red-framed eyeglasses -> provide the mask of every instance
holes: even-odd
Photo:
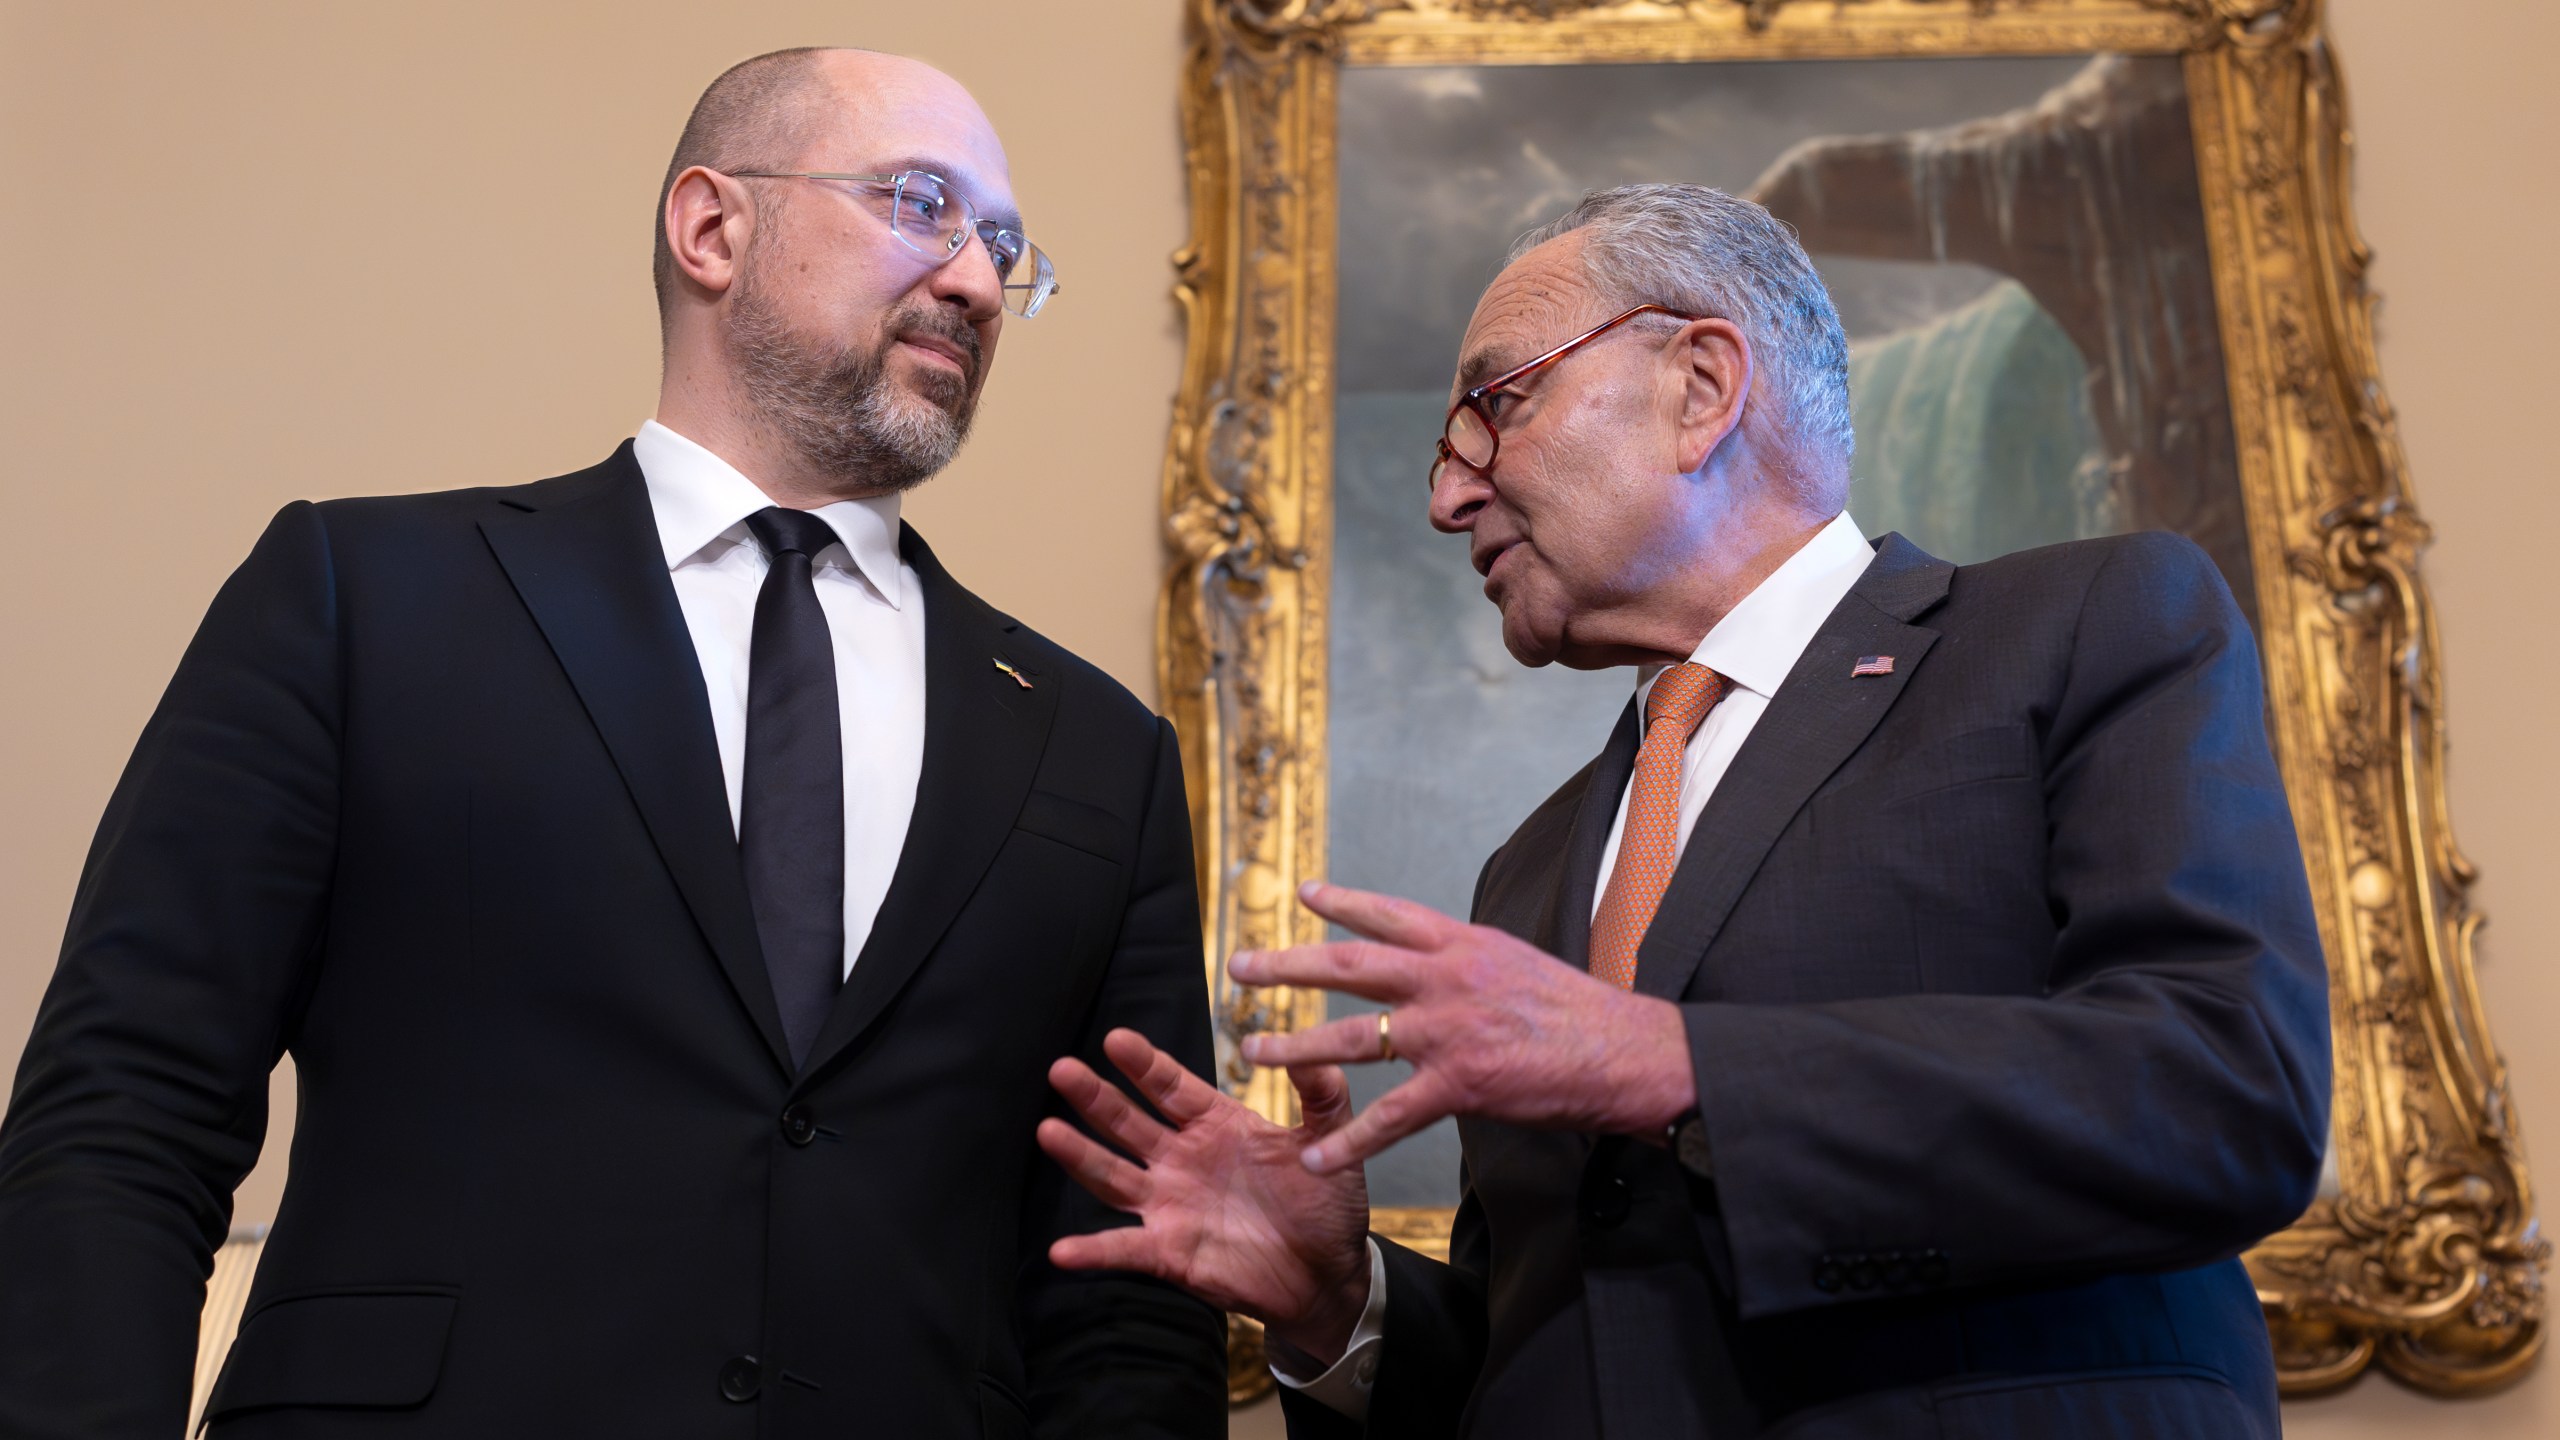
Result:
[[[1706,318],[1655,303],[1637,305],[1523,364],[1465,391],[1449,410],[1428,477],[1433,490],[1447,465],[1454,459],[1480,471],[1489,469],[1499,455],[1500,435],[1493,398],[1525,378],[1635,318],[1653,312],[1685,322]]]

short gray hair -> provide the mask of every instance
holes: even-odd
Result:
[[[1589,230],[1581,260],[1587,279],[1616,304],[1656,303],[1682,312],[1728,319],[1743,329],[1788,431],[1813,455],[1835,454],[1844,473],[1855,447],[1848,381],[1848,340],[1834,304],[1792,228],[1755,203],[1706,186],[1657,183],[1623,186],[1589,193],[1568,213],[1519,237],[1505,263],[1564,233]]]

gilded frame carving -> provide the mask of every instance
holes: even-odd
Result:
[[[2331,959],[2339,1193],[2249,1254],[2289,1394],[2341,1386],[2376,1362],[2416,1387],[2445,1394],[2487,1388],[2519,1374],[2541,1347],[2547,1243],[2539,1237],[2506,1079],[2473,978],[2471,880],[2445,811],[2445,714],[2433,616],[2417,560],[2427,542],[2373,350],[2367,251],[2352,219],[2345,94],[2313,0],[1188,0],[1189,44],[1182,98],[1193,237],[1173,258],[1190,334],[1161,489],[1170,561],[1157,621],[1160,693],[1184,740],[1224,1079],[1265,1114],[1290,1113],[1286,1083],[1235,1058],[1243,1034],[1320,1020],[1321,995],[1242,993],[1223,981],[1224,954],[1320,938],[1320,925],[1289,901],[1297,882],[1325,872],[1326,686],[1335,287],[1335,83],[1341,66],[2125,52],[2183,56],[2221,319],[2276,738]],[[1381,1212],[1381,1231],[1445,1245],[1447,1212]],[[1255,1335],[1240,1325],[1233,1387],[1240,1400],[1268,1386]]]

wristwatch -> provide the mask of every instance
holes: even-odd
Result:
[[[1679,1164],[1699,1178],[1711,1180],[1715,1178],[1711,1148],[1701,1113],[1694,1109],[1665,1128],[1665,1143]]]

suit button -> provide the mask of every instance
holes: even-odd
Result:
[[[1873,1290],[1881,1279],[1879,1268],[1873,1259],[1861,1255],[1848,1268],[1847,1280],[1851,1289],[1862,1292]]]
[[[793,1146],[805,1146],[811,1143],[817,1133],[813,1116],[807,1107],[802,1105],[792,1105],[781,1114],[780,1121],[783,1135]]]
[[[1630,1188],[1622,1177],[1610,1176],[1588,1187],[1584,1208],[1585,1218],[1596,1227],[1613,1228],[1623,1223],[1630,1213],[1632,1202]]]
[[[1912,1266],[1902,1251],[1891,1251],[1881,1256],[1882,1274],[1882,1284],[1889,1289],[1899,1289],[1907,1287],[1912,1281]]]
[[[1943,1253],[1935,1249],[1921,1251],[1914,1267],[1916,1276],[1923,1285],[1938,1286],[1948,1282],[1951,1270],[1950,1263]]]
[[[1818,1259],[1813,1270],[1812,1283],[1817,1289],[1827,1294],[1834,1294],[1840,1291],[1845,1283],[1844,1269],[1838,1261],[1827,1255]]]
[[[741,1355],[731,1359],[722,1366],[719,1377],[720,1392],[725,1399],[734,1402],[745,1402],[754,1399],[760,1388],[761,1377],[759,1361],[752,1355]]]

